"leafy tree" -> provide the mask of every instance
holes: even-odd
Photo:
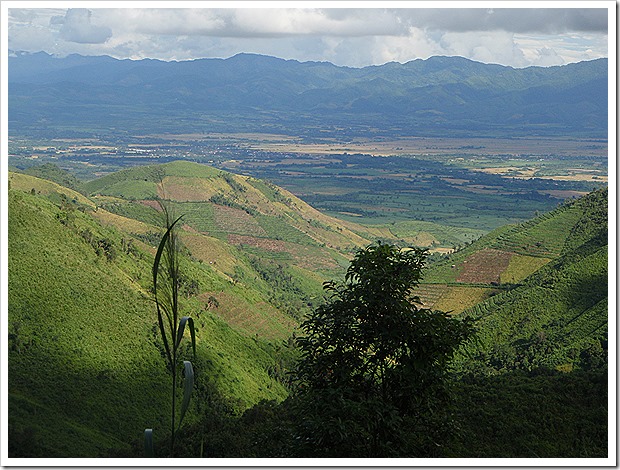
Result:
[[[323,286],[330,296],[327,302],[315,310],[301,326],[304,335],[298,338],[301,356],[296,373],[298,386],[297,403],[301,417],[298,429],[302,453],[310,456],[359,457],[418,456],[432,455],[446,418],[443,412],[448,397],[445,379],[449,361],[458,347],[469,338],[473,331],[471,320],[457,320],[444,313],[421,308],[419,299],[411,291],[419,284],[427,252],[416,248],[404,249],[380,242],[357,252],[348,269],[343,283],[329,281]]]

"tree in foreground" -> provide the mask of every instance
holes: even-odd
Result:
[[[417,248],[401,249],[392,245],[379,243],[358,251],[348,269],[343,283],[327,282],[324,287],[329,296],[328,301],[313,312],[301,326],[304,335],[297,339],[302,354],[296,373],[298,388],[296,400],[300,415],[298,431],[300,453],[306,456],[341,457],[417,457],[438,455],[442,434],[447,423],[447,374],[449,362],[455,352],[474,332],[471,320],[458,320],[442,312],[421,308],[419,299],[411,292],[419,283],[428,252]]]
[[[160,203],[163,215],[166,230],[160,242],[153,264],[153,292],[157,311],[158,325],[164,348],[164,354],[168,368],[171,373],[171,402],[172,408],[171,417],[170,456],[174,455],[175,439],[189,405],[194,379],[193,367],[191,361],[183,361],[184,372],[183,387],[183,396],[178,424],[176,417],[178,380],[180,376],[180,345],[184,335],[185,327],[189,326],[194,357],[196,353],[194,322],[191,317],[186,316],[180,317],[179,292],[180,283],[179,258],[180,249],[176,226],[181,217],[174,219],[171,211],[164,203]],[[145,432],[145,451],[148,456],[154,456],[152,430],[148,428]]]

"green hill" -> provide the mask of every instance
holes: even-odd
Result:
[[[559,254],[535,272],[489,299],[466,310],[462,314],[476,317],[479,330],[477,343],[469,348],[469,354],[475,357],[474,362],[469,358],[461,360],[470,368],[479,367],[487,371],[500,371],[544,367],[567,371],[577,367],[586,369],[606,362],[608,311],[608,251],[607,228],[607,190],[601,190],[569,203],[539,220],[537,224],[528,223],[518,236],[521,243],[529,243],[533,240],[556,240],[554,251]],[[571,220],[573,225],[567,225],[566,220]],[[516,233],[513,228],[507,233]],[[533,239],[531,233],[536,233]]]
[[[606,236],[607,207],[603,200],[606,190],[599,190],[584,198],[567,201],[554,210],[523,223],[503,226],[484,235],[477,240],[448,255],[433,257],[425,275],[420,293],[423,301],[429,307],[459,313],[505,290],[518,286],[527,278],[549,263],[577,247],[581,240],[593,236],[585,227],[597,223],[605,232],[596,236]]]
[[[241,424],[264,408],[254,406],[264,400],[278,402],[286,398],[285,372],[294,358],[292,335],[304,314],[322,301],[322,282],[339,277],[356,247],[367,245],[375,237],[390,240],[397,228],[357,226],[323,215],[289,193],[269,183],[184,161],[162,165],[132,168],[83,184],[80,193],[50,181],[19,173],[9,173],[9,407],[10,457],[78,457],[139,455],[143,429],[154,427],[157,444],[166,438],[169,394],[168,376],[157,339],[156,316],[150,292],[152,259],[161,234],[156,196],[166,198],[183,219],[179,236],[182,242],[182,312],[195,318],[197,329],[196,387],[186,425],[196,433],[222,425],[232,439],[244,433],[221,416],[237,416],[249,409]],[[527,223],[503,227],[446,256],[433,255],[419,293],[425,305],[478,318],[478,337],[457,360],[457,371],[479,377],[509,377],[483,384],[478,379],[462,384],[467,393],[489,399],[484,386],[502,388],[502,380],[520,395],[528,396],[518,385],[527,381],[512,373],[542,369],[560,372],[598,370],[607,363],[607,193],[606,189],[567,203]],[[414,229],[438,237],[458,237],[435,226],[409,223],[398,233],[414,239]],[[200,450],[202,439],[214,446],[219,436],[191,436],[191,445]],[[545,386],[561,388],[560,379],[551,378]],[[492,455],[499,447],[489,444],[486,455]],[[450,452],[465,452],[455,443]]]
[[[322,283],[327,279],[341,276],[352,252],[371,241],[357,234],[358,228],[322,214],[290,193],[268,182],[215,169],[209,166],[183,161],[177,161],[167,164],[130,168],[84,184],[84,190],[101,210],[94,215],[103,223],[113,225],[152,245],[154,235],[150,226],[158,217],[157,196],[170,201],[176,212],[183,215],[182,240],[197,261],[209,265],[211,269],[240,288],[259,289],[270,304],[298,319],[322,297]],[[224,316],[247,332],[262,328],[266,315],[253,322],[247,322],[248,315],[239,315],[238,308],[245,308],[235,300],[223,295],[220,304],[229,310]],[[204,298],[215,294],[213,289],[201,293]],[[136,225],[136,220],[146,225]]]
[[[9,192],[9,366],[9,427],[11,435],[10,454],[14,456],[63,457],[95,456],[129,452],[130,445],[140,439],[145,428],[152,426],[160,439],[165,436],[169,394],[167,373],[155,340],[156,318],[149,292],[149,275],[153,256],[151,247],[114,226],[99,223],[104,209],[95,210],[66,197],[55,202],[43,192],[51,183],[30,176],[12,175],[12,188]],[[288,337],[296,322],[277,310],[261,290],[233,284],[207,264],[194,260],[186,253],[181,270],[190,279],[197,281],[198,294],[185,285],[183,311],[195,318],[197,327],[198,359],[196,363],[197,386],[190,424],[200,402],[223,400],[229,410],[240,411],[263,399],[280,400],[286,396],[286,389],[274,376],[280,339]],[[242,312],[264,328],[252,328],[252,336],[226,322],[228,303],[247,310]],[[220,305],[207,305],[206,292],[213,292]],[[16,190],[18,180],[35,191]]]
[[[48,163],[37,166],[30,167],[24,170],[24,173],[33,176],[52,181],[64,187],[72,189],[76,191],[80,191],[82,183],[76,176],[69,172],[60,168],[54,164]]]

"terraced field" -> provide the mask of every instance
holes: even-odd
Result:
[[[472,254],[463,261],[463,267],[457,279],[458,283],[479,283],[498,284],[502,273],[506,270],[513,254],[508,252],[486,248]]]
[[[513,254],[506,269],[500,274],[500,283],[518,283],[535,272],[550,261],[550,258],[546,258],[516,254]]]
[[[493,293],[492,289],[508,289],[522,283],[530,276],[562,254],[569,239],[574,236],[577,227],[588,225],[583,221],[584,208],[579,204],[568,203],[527,222],[498,228],[466,247],[448,255],[430,265],[424,276],[420,296],[425,303],[439,310],[459,312],[484,300]],[[443,288],[437,286],[443,283]]]
[[[474,286],[451,286],[445,293],[435,304],[434,308],[441,311],[450,312],[453,314],[458,314],[468,309],[485,300],[496,293],[497,291],[488,287]]]
[[[257,337],[269,340],[281,340],[287,338],[297,326],[296,322],[289,316],[281,312],[272,305],[264,301],[252,302],[245,300],[240,300],[240,296],[229,293],[215,291],[202,293],[198,298],[206,305],[211,297],[217,299],[218,305],[210,310],[217,316],[246,336]],[[201,323],[200,313],[197,319],[199,326]]]
[[[496,239],[491,245],[494,248],[524,255],[545,258],[551,258],[559,255],[571,230],[581,215],[579,211],[573,210],[569,207],[564,207],[551,213],[544,214],[537,218],[522,224],[514,226]]]

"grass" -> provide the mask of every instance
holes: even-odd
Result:
[[[492,458],[506,459],[515,458],[608,458],[609,445],[607,401],[608,397],[606,373],[597,372],[587,373],[582,372],[564,373],[543,370],[533,373],[528,373],[520,371],[485,377],[470,377],[455,384],[454,417],[459,424],[459,431],[446,445],[447,457]]]
[[[28,447],[50,452],[47,457],[81,456],[98,444],[66,450],[66,445],[49,450],[44,440],[51,435],[66,436],[66,422],[91,430],[90,436],[104,435],[102,447],[97,454],[121,451],[141,436],[143,428],[167,429],[160,412],[169,406],[165,391],[167,380],[159,352],[153,343],[154,307],[147,292],[151,255],[145,252],[123,253],[120,239],[128,236],[115,228],[102,226],[87,213],[72,211],[67,226],[56,216],[63,212],[42,196],[11,189],[9,196],[9,317],[10,353],[9,405],[12,428],[28,436],[30,423],[38,423]],[[231,399],[238,400],[240,410],[262,399],[282,399],[285,395],[284,388],[266,374],[272,357],[261,341],[245,338],[211,313],[203,312],[199,326],[197,352],[200,361],[208,361],[212,370],[234,370],[236,374],[211,378]],[[100,255],[78,234],[87,227],[98,237],[109,239],[117,249],[116,258],[111,261]],[[209,268],[197,264],[189,272],[190,276],[197,276],[204,289],[209,290]],[[25,399],[37,404],[30,413],[17,412]],[[187,310],[195,312],[204,307],[196,299],[188,299]],[[29,451],[23,446],[15,450],[16,455],[27,455]],[[196,412],[189,410],[189,423]],[[207,374],[198,380],[207,380]]]
[[[607,341],[607,247],[603,246],[585,255],[570,253],[548,263],[527,279],[517,288],[506,291],[464,312],[478,318],[479,342],[475,349],[482,361],[501,349],[503,358],[486,366],[501,369],[510,369],[518,366],[528,368],[539,366],[554,367],[568,363],[579,367],[586,340]]]
[[[401,221],[394,224],[386,226],[393,234],[397,238],[401,238],[419,245],[432,247],[437,246],[450,247],[459,246],[477,239],[485,233],[483,230],[443,225],[431,222],[417,221]]]
[[[31,191],[34,189],[36,193],[39,193],[47,196],[63,194],[70,200],[74,200],[79,204],[90,207],[94,207],[95,205],[92,201],[78,192],[65,187],[50,181],[33,176],[14,172],[9,172],[9,184],[12,189],[17,189],[23,191]]]
[[[513,254],[506,269],[500,274],[500,283],[516,283],[520,282],[549,262],[550,258],[544,258],[515,254]]]
[[[572,228],[582,215],[578,207],[571,206],[564,206],[553,212],[545,214],[533,220],[520,225],[514,226],[512,230],[498,238],[493,245],[494,248],[510,251],[520,254],[545,258],[553,257],[559,255]]]
[[[10,436],[8,450],[8,457],[33,458],[41,458],[70,455],[81,458],[104,457],[109,455],[110,449],[118,449],[122,452],[130,452],[130,445],[111,433],[103,433],[74,420],[68,419],[66,414],[57,410],[53,405],[49,406],[22,394],[16,393],[9,393],[9,416],[8,423]]]
[[[178,213],[186,214],[180,235],[183,242],[182,272],[197,285],[197,294],[183,294],[183,310],[195,316],[197,333],[196,394],[187,416],[188,426],[198,422],[212,392],[225,396],[228,409],[237,414],[261,400],[282,400],[288,392],[272,374],[276,346],[287,339],[298,323],[286,311],[302,312],[322,301],[321,282],[338,277],[348,264],[351,250],[376,238],[393,238],[463,247],[447,256],[435,256],[418,289],[421,299],[436,309],[480,317],[480,335],[477,349],[471,350],[481,371],[496,373],[518,367],[582,368],[583,354],[602,345],[607,331],[607,250],[600,244],[606,240],[607,207],[599,197],[566,205],[529,222],[501,227],[477,240],[482,228],[464,229],[428,221],[405,221],[368,227],[327,217],[281,189],[240,176],[228,181],[217,170],[207,169],[204,176],[232,189],[237,183],[246,189],[232,198],[242,208],[219,206],[201,202],[173,202]],[[163,416],[169,406],[166,391],[168,380],[153,332],[157,320],[149,292],[154,243],[149,243],[155,209],[114,195],[90,199],[36,178],[12,174],[9,195],[9,421],[14,455],[68,456],[126,454],[130,445],[141,439],[143,428],[168,429]],[[105,184],[90,182],[95,192],[137,183],[137,197],[157,174],[153,166],[107,177]],[[179,176],[201,167],[186,162],[168,167],[181,192],[200,186],[191,178],[184,187]],[[489,270],[487,277],[466,280],[461,276],[484,266]],[[73,435],[79,446],[73,449],[66,442]],[[217,298],[220,306],[207,306],[211,297]],[[490,285],[493,280],[521,286]],[[542,355],[540,345],[550,348]]]
[[[451,286],[434,304],[432,308],[454,314],[458,314],[471,307],[487,299],[495,291],[487,287],[457,286]]]

